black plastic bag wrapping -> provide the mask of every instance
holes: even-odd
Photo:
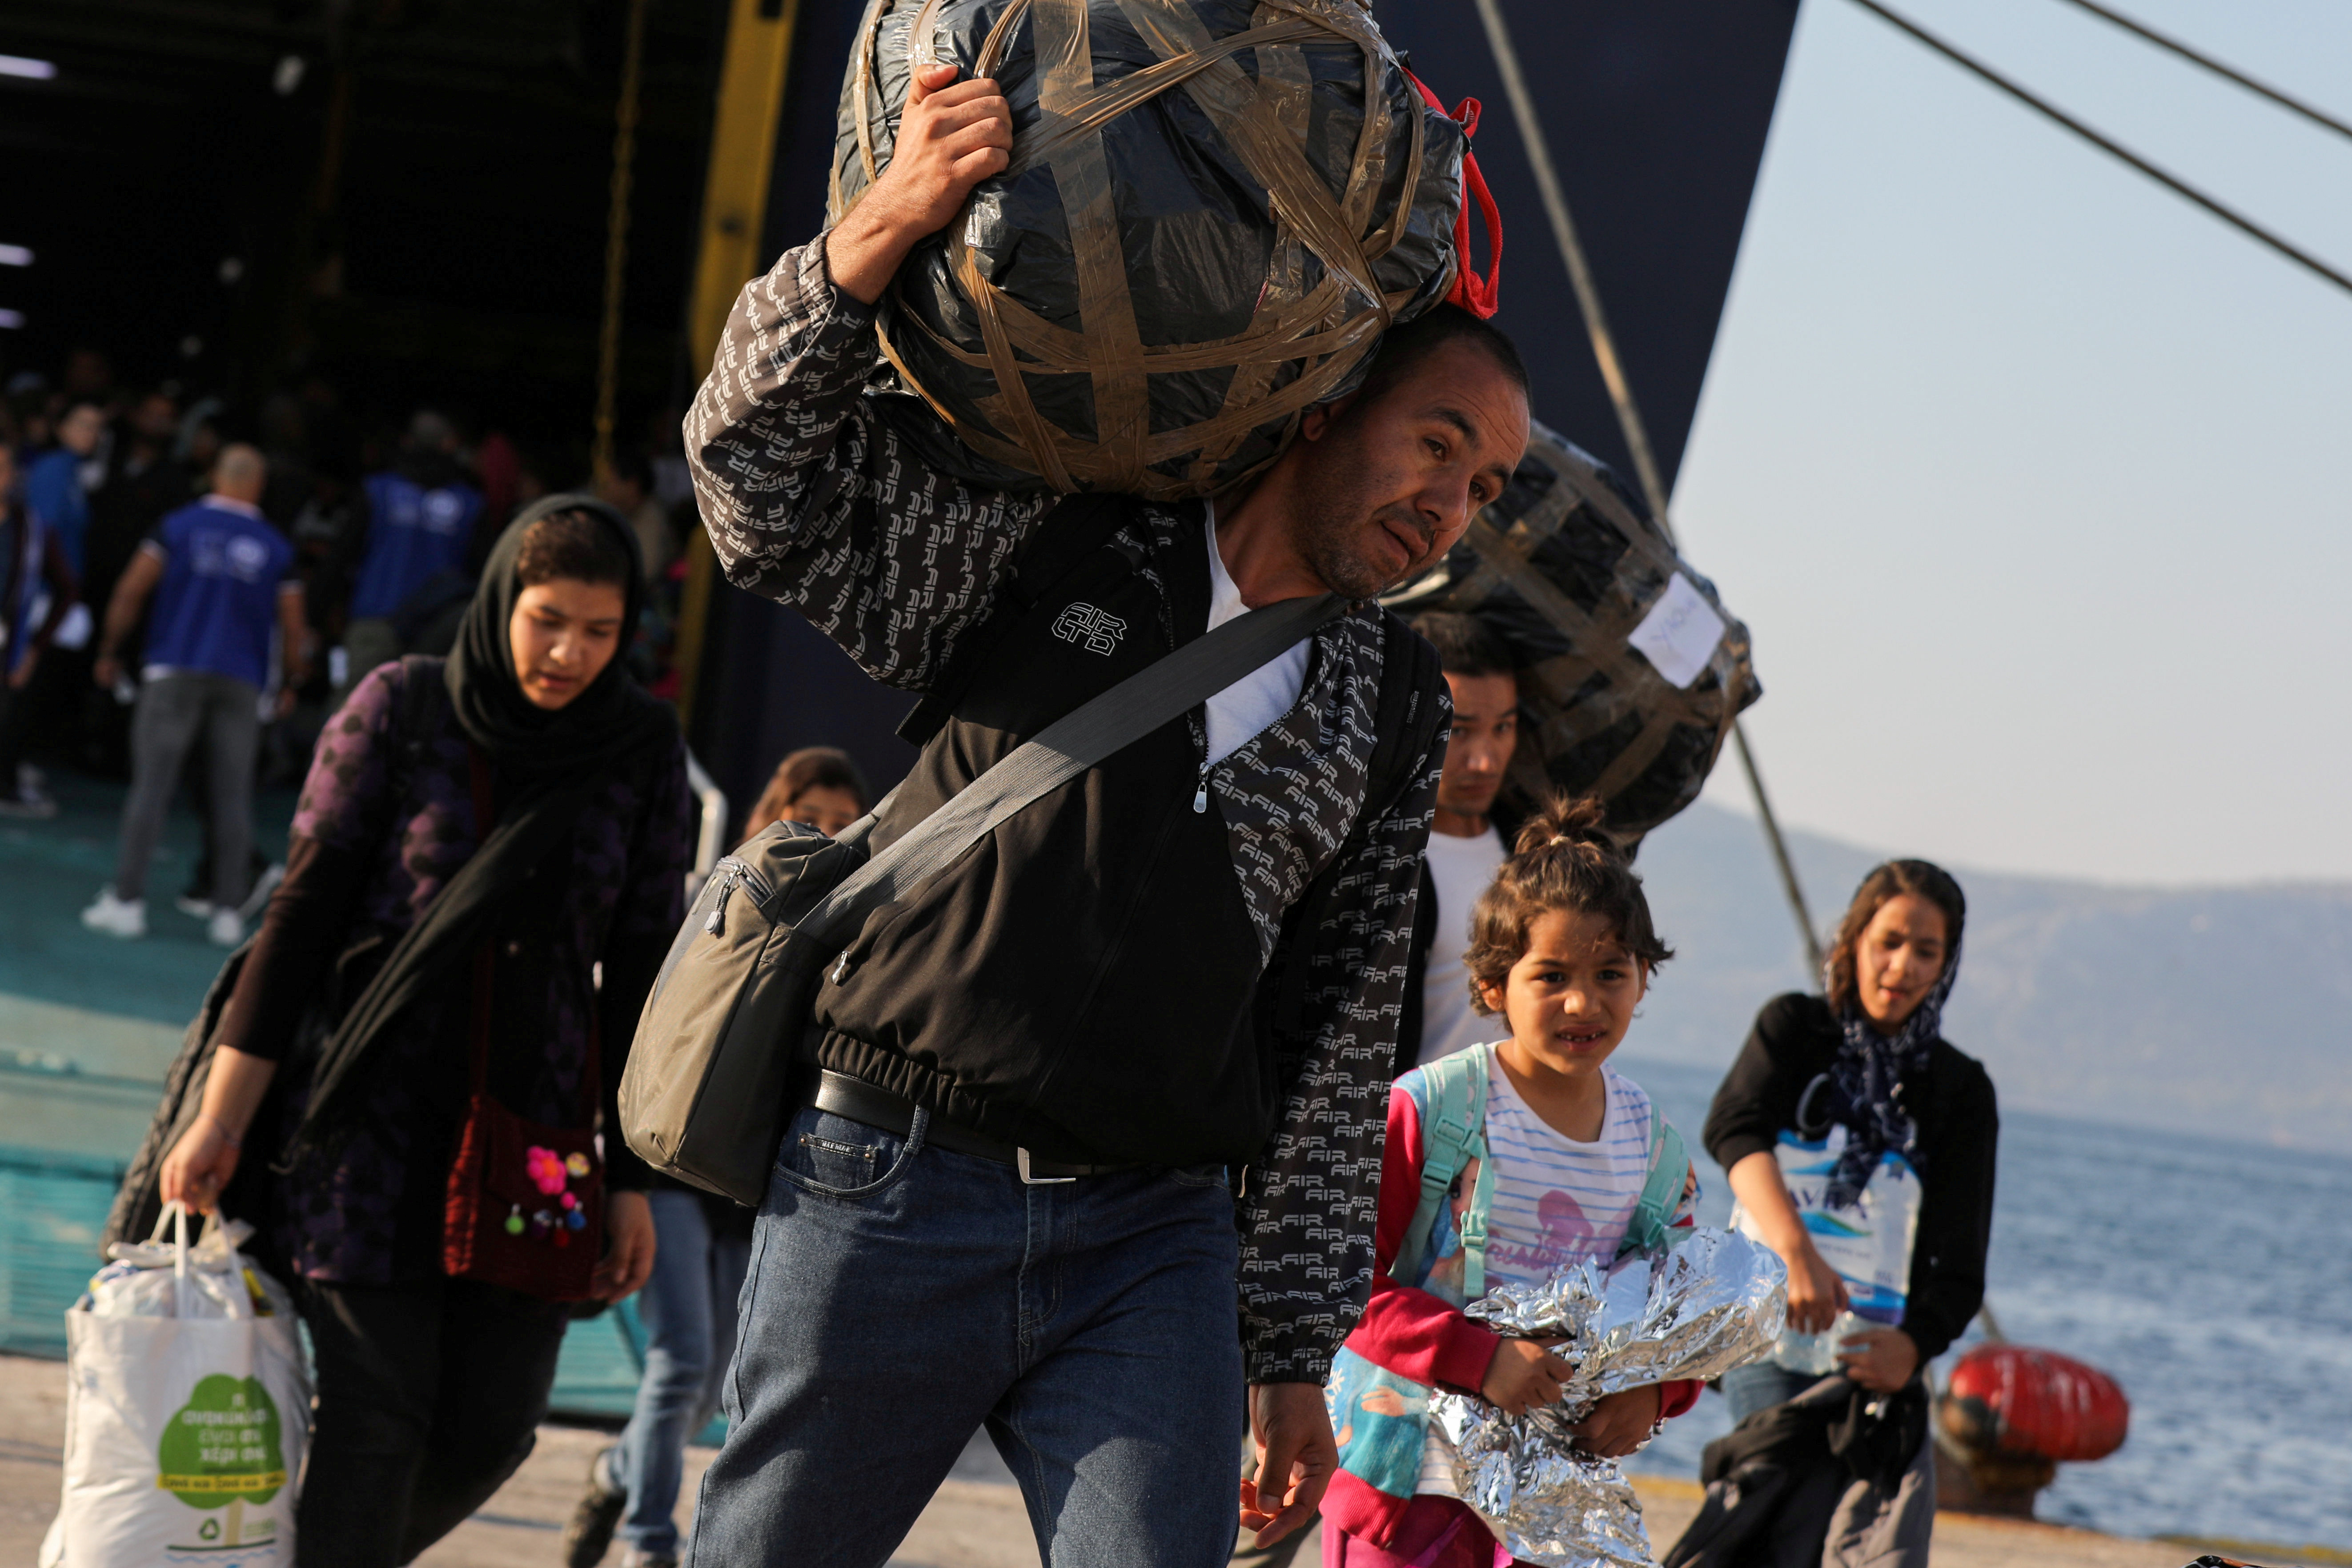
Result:
[[[878,406],[928,464],[982,484],[1032,490],[1110,489],[1163,500],[1210,493],[1278,456],[1303,409],[1354,386],[1383,329],[1428,310],[1452,287],[1465,139],[1456,123],[1423,102],[1361,4],[1338,0],[871,0],[843,86],[829,210],[836,222],[887,164],[915,56],[995,78],[1010,100],[1016,142],[1010,169],[979,184],[960,218],[910,253],[877,315],[896,384],[877,389]]]
[[[1737,715],[1760,696],[1746,626],[1726,612],[1712,583],[1684,564],[1643,506],[1603,464],[1538,423],[1528,451],[1504,494],[1480,513],[1463,540],[1435,567],[1383,596],[1402,616],[1441,609],[1475,615],[1502,635],[1517,666],[1524,721],[1507,786],[1524,802],[1551,789],[1603,798],[1609,829],[1630,845],[1696,799]]]

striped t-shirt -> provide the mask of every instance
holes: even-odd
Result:
[[[1488,1156],[1495,1164],[1485,1258],[1485,1286],[1541,1283],[1561,1268],[1588,1258],[1612,1261],[1646,1184],[1655,1110],[1645,1091],[1631,1079],[1603,1068],[1607,1104],[1599,1138],[1589,1142],[1571,1140],[1543,1121],[1522,1099],[1498,1060],[1489,1055],[1486,1120]],[[1450,1447],[1434,1421],[1429,1426],[1418,1492],[1456,1497]],[[1692,1182],[1673,1220],[1678,1224],[1691,1213],[1697,1194]]]
[[[1543,1121],[1522,1099],[1498,1060],[1489,1058],[1486,1138],[1496,1166],[1485,1260],[1486,1285],[1539,1283],[1561,1268],[1584,1258],[1613,1259],[1646,1182],[1655,1110],[1645,1091],[1633,1080],[1603,1068],[1607,1104],[1599,1138],[1588,1143],[1571,1140]]]

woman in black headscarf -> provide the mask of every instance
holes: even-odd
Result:
[[[320,737],[292,828],[287,872],[222,1014],[198,1110],[163,1163],[161,1194],[255,1221],[267,1259],[290,1276],[316,1351],[320,1406],[296,1521],[299,1562],[345,1568],[406,1563],[484,1502],[528,1453],[551,1385],[570,1300],[624,1297],[643,1283],[654,1256],[645,1168],[619,1139],[614,1098],[637,1013],[680,918],[693,819],[682,743],[671,712],[633,685],[617,658],[635,626],[645,591],[632,530],[612,509],[582,496],[554,496],[522,512],[498,542],[449,658],[410,658],[372,671]]]
[[[1923,1367],[1958,1337],[1982,1304],[1999,1121],[1993,1085],[1980,1065],[1940,1037],[1940,1014],[1958,972],[1966,900],[1953,878],[1927,861],[1896,860],[1874,868],[1855,893],[1825,965],[1825,995],[1785,994],[1766,1005],[1714,1100],[1704,1131],[1708,1152],[1726,1169],[1746,1227],[1775,1249],[1788,1268],[1790,1333],[1822,1335],[1854,1309],[1833,1349],[1837,1369],[1826,1380],[1790,1341],[1778,1358],[1735,1370],[1721,1380],[1738,1430],[1708,1453],[1710,1479],[1748,1462],[1773,1468],[1782,1490],[1749,1483],[1717,1496],[1667,1560],[1677,1564],[1742,1561],[1742,1542],[1771,1543],[1755,1562],[1818,1563],[1833,1510],[1874,1539],[1869,1561],[1924,1568],[1934,1499],[1919,1383]],[[1814,1231],[1898,1230],[1901,1210],[1916,1205],[1907,1268],[1877,1279],[1847,1279],[1824,1258]],[[1863,1436],[1853,1411],[1911,1412]],[[1833,1457],[1830,1427],[1848,1423]],[[1744,1500],[1727,1519],[1725,1499]],[[1792,1197],[1790,1174],[1804,1173]]]

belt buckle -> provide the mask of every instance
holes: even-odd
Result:
[[[1074,1176],[1050,1177],[1033,1176],[1031,1170],[1031,1158],[1029,1151],[1024,1147],[1016,1146],[1016,1166],[1021,1182],[1027,1185],[1063,1184],[1075,1183],[1077,1178]]]

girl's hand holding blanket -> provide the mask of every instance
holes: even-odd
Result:
[[[1562,1384],[1575,1373],[1572,1365],[1551,1352],[1549,1347],[1561,1342],[1505,1339],[1499,1342],[1480,1387],[1480,1396],[1514,1417],[1558,1401]]]
[[[1632,1454],[1647,1439],[1659,1421],[1663,1396],[1660,1385],[1653,1384],[1628,1389],[1602,1397],[1584,1421],[1570,1428],[1586,1451],[1601,1458],[1620,1458]]]

